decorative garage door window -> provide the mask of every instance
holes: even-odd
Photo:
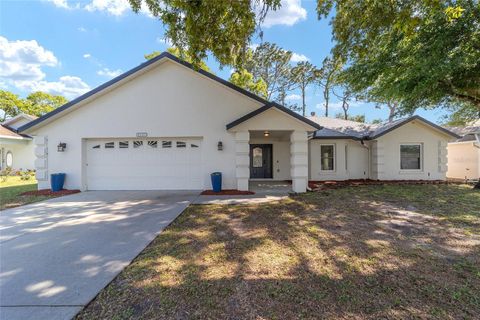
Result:
[[[172,144],[172,142],[170,141],[162,141],[162,148],[171,148]]]
[[[119,148],[128,148],[129,146],[129,142],[127,141],[120,141],[119,144]]]
[[[156,141],[148,141],[148,145],[152,148],[157,148],[158,144],[158,142]]]
[[[258,147],[257,147],[253,149],[253,167],[257,167],[256,168],[264,166],[263,165],[263,152],[262,148]]]
[[[186,148],[186,142],[178,141],[176,143],[176,147],[179,148]]]
[[[100,149],[100,145],[95,145],[91,148],[94,149]]]
[[[105,149],[113,149],[114,147],[114,142],[109,142],[105,143]]]
[[[143,145],[143,141],[134,141],[133,143],[133,147],[135,148],[139,148],[140,147]]]

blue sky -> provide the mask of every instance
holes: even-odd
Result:
[[[151,17],[146,10],[136,15],[130,9],[127,0],[86,0],[80,1],[58,0],[37,0],[33,1],[11,0],[1,0],[0,5],[0,88],[12,91],[24,96],[35,89],[64,95],[71,99],[101,84],[115,76],[132,68],[145,61],[143,55],[155,51],[164,51],[168,46],[163,39],[163,27],[161,22]],[[265,41],[273,42],[294,53],[295,60],[307,59],[319,67],[332,48],[331,29],[327,21],[317,21],[315,9],[316,1],[283,0],[282,10],[268,15],[263,28]],[[386,109],[375,109],[373,105],[352,101],[351,114],[365,114],[368,120],[379,118],[386,119],[388,113]],[[323,114],[323,100],[320,89],[308,88],[307,104],[308,112],[314,111]],[[230,74],[230,67],[220,70],[214,58],[210,57],[207,62],[214,73],[227,80]],[[419,109],[416,113],[438,123],[444,113],[441,109],[427,111]],[[339,102],[332,100],[330,115],[341,111]],[[296,96],[292,94],[290,102],[300,102],[295,100]],[[254,38],[251,43],[259,43],[260,39]]]

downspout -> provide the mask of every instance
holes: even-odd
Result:
[[[364,138],[363,137],[360,141],[361,146],[367,149],[367,168],[367,179],[371,179],[370,175],[371,167],[371,157],[370,150],[369,146],[366,145],[364,140],[366,139]]]

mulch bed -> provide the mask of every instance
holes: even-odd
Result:
[[[436,184],[447,184],[453,182],[449,182],[441,180],[395,180],[389,181],[361,179],[361,180],[330,181],[309,181],[308,185],[310,189],[315,190],[335,189],[342,188],[350,186],[375,185],[413,185]]]
[[[249,191],[241,191],[233,189],[226,189],[219,192],[215,192],[212,190],[206,190],[201,193],[201,195],[251,195],[255,194],[255,192]]]
[[[44,196],[57,197],[62,196],[69,195],[81,192],[80,190],[71,190],[63,189],[59,191],[55,192],[54,192],[50,189],[44,189],[40,190],[37,190],[25,192],[19,195],[24,196]]]

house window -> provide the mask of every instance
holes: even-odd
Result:
[[[129,146],[129,142],[127,141],[120,141],[119,144],[119,148],[128,148]]]
[[[114,142],[109,142],[105,143],[105,149],[110,149],[114,148]]]
[[[141,148],[139,147],[143,146],[143,141],[133,141],[133,147],[136,148]]]
[[[152,148],[157,148],[158,144],[158,142],[156,141],[148,141],[148,145]]]
[[[324,171],[334,171],[335,155],[335,146],[333,145],[321,145],[320,149],[321,155],[321,170]]]
[[[172,142],[170,141],[162,141],[162,148],[171,148],[172,146]]]
[[[400,166],[401,170],[421,170],[421,144],[405,144],[400,146]]]
[[[179,148],[184,148],[186,147],[186,143],[181,141],[177,141],[176,143],[176,147]]]
[[[13,164],[13,155],[11,151],[8,151],[6,154],[6,167],[8,168],[12,168]]]

